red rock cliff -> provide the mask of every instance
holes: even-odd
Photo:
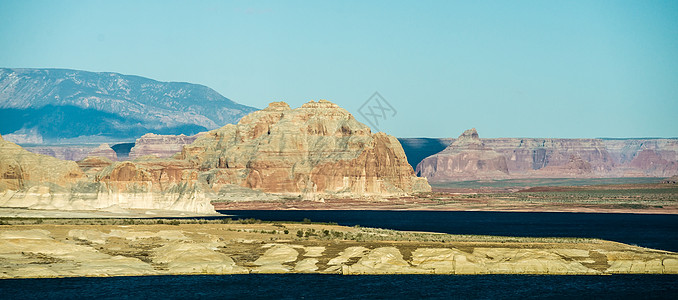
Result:
[[[431,190],[429,184],[423,178],[417,178],[407,160],[400,144],[395,138],[382,133],[372,134],[369,128],[356,120],[349,112],[330,102],[321,100],[304,104],[301,108],[292,109],[284,102],[272,102],[266,109],[249,114],[236,125],[228,125],[200,137],[191,145],[184,147],[181,158],[194,163],[199,170],[210,172],[206,179],[211,183],[228,183],[272,193],[282,193],[301,194],[308,198],[317,195],[356,196],[401,194]]]
[[[565,139],[507,138],[479,139],[475,130],[469,130],[442,151],[423,160],[416,166],[417,174],[434,181],[450,181],[488,179],[527,178],[575,178],[644,176],[667,177],[678,174],[678,139],[624,139],[616,140],[594,139]]]

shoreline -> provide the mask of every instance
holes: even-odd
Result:
[[[48,278],[171,275],[268,274],[304,273],[312,274],[373,275],[409,274],[471,275],[478,274],[568,275],[650,274],[678,274],[678,253],[651,249],[598,239],[482,236],[403,231],[311,223],[256,223],[214,220],[197,223],[138,223],[115,225],[116,220],[102,219],[87,225],[74,225],[65,220],[63,224],[0,225],[0,278]]]
[[[368,204],[357,206],[325,205],[320,204],[310,201],[306,201],[311,203],[296,202],[292,203],[268,202],[245,202],[213,203],[216,211],[259,210],[326,210],[330,211],[347,210],[400,211],[460,211],[471,212],[475,211],[488,212],[522,212],[545,213],[600,213],[623,214],[650,214],[673,215],[678,214],[678,207],[667,209],[614,209],[578,207],[555,209],[525,208],[516,208],[476,207],[471,208],[459,206],[457,207],[451,205],[447,206],[441,205],[372,205]]]
[[[186,218],[226,218],[234,216],[219,211],[239,211],[256,210],[265,211],[288,210],[329,211],[429,211],[466,212],[539,213],[580,213],[603,214],[628,214],[651,215],[678,215],[678,209],[666,210],[610,209],[591,209],[585,208],[563,209],[532,209],[516,208],[512,209],[482,208],[471,209],[450,207],[434,208],[426,206],[406,207],[363,206],[355,207],[344,207],[332,206],[320,207],[313,205],[295,205],[275,203],[257,203],[253,205],[249,203],[238,202],[227,205],[215,205],[216,214],[199,214],[169,211],[159,211],[149,214],[142,210],[137,212],[117,213],[97,211],[67,211],[0,207],[0,220],[5,219],[134,219],[147,220],[167,218],[181,219]]]

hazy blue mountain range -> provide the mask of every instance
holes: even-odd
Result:
[[[243,116],[257,109],[236,103],[205,86],[179,82],[161,82],[142,77],[105,72],[101,73],[62,69],[16,69],[0,68],[0,134],[17,139],[25,138],[27,142],[43,142],[50,143],[84,141],[103,138],[113,140],[133,139],[150,132],[161,134],[193,134],[236,122]]]

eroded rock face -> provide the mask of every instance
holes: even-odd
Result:
[[[236,125],[228,125],[201,135],[192,144],[185,146],[180,154],[168,159],[139,158],[133,161],[120,162],[104,168],[94,175],[94,181],[104,185],[109,194],[126,195],[140,201],[139,195],[175,195],[168,198],[183,197],[182,203],[195,202],[200,198],[211,200],[230,200],[234,190],[239,195],[242,190],[286,196],[302,197],[309,200],[318,200],[324,197],[379,197],[429,191],[430,187],[425,179],[415,176],[397,139],[382,133],[372,134],[368,127],[360,123],[349,113],[335,104],[323,100],[304,104],[301,108],[291,109],[285,102],[273,102],[265,109],[246,116]]]
[[[420,176],[428,178],[432,180],[443,180],[473,178],[483,179],[488,178],[505,178],[509,173],[506,158],[501,154],[488,147],[481,141],[475,128],[463,132],[453,143],[440,153],[426,158],[417,166],[417,172]]]
[[[49,156],[28,152],[16,144],[0,139],[0,207],[22,207],[36,209],[81,210],[142,209],[183,211],[197,213],[215,213],[209,199],[191,181],[197,179],[197,175],[188,178],[192,173],[182,174],[182,168],[191,169],[187,164],[182,165],[180,161],[171,163],[157,162],[144,171],[138,170],[136,165],[124,162],[113,166],[109,159],[101,157],[92,157],[79,162],[81,169],[76,162],[60,160]],[[97,172],[107,173],[100,177],[96,177]],[[154,187],[152,180],[157,179]]]
[[[662,151],[651,149],[643,149],[637,153],[635,157],[626,165],[632,170],[641,170],[650,175],[660,177],[678,174],[678,158],[671,159],[672,155],[674,158],[676,152],[672,153],[669,151]]]
[[[497,139],[483,139],[486,145],[490,148],[506,157],[508,168],[510,174],[533,173],[537,170],[544,173],[543,176],[547,176],[551,171],[542,169],[549,167],[555,167],[564,166],[574,162],[574,165],[562,169],[562,171],[584,174],[591,173],[602,173],[609,172],[614,166],[614,161],[601,140],[597,139],[540,139],[532,138],[528,139],[510,138],[499,138]],[[579,159],[588,162],[590,166],[576,163]],[[559,176],[556,171],[553,176]],[[534,174],[538,176],[542,174]]]
[[[117,155],[115,151],[107,144],[102,144],[96,148],[88,153],[89,158],[90,157],[103,157],[108,159],[112,161],[117,161]]]
[[[678,274],[678,254],[674,253],[603,241],[583,243],[527,244],[490,244],[462,249],[446,243],[413,247],[412,242],[368,242],[361,246],[342,246],[342,241],[322,241],[329,246],[340,248],[331,253],[320,251],[322,247],[303,246],[304,240],[292,241],[288,240],[265,244],[234,240],[233,230],[211,226],[208,232],[201,232],[206,228],[198,224],[170,230],[159,228],[110,227],[106,229],[94,227],[83,229],[77,225],[61,225],[59,229],[0,228],[0,278],[62,277],[67,276],[127,276],[181,274],[311,273],[342,274],[535,274],[545,275],[586,274],[592,275],[615,274]]]
[[[84,172],[73,162],[66,162],[30,153],[11,143],[6,143],[9,150],[1,152],[6,156],[3,177],[14,184],[6,188],[0,206],[71,210],[102,210],[149,209],[185,211],[195,213],[214,213],[212,200],[230,200],[233,195],[240,197],[246,190],[257,199],[292,196],[312,200],[319,200],[323,197],[380,197],[430,191],[430,187],[425,179],[415,176],[397,139],[382,133],[372,134],[367,126],[360,123],[349,113],[335,104],[323,100],[304,104],[301,108],[292,109],[284,102],[271,103],[268,108],[246,116],[236,125],[229,125],[202,135],[172,158],[162,158],[146,155],[131,161],[115,162],[105,156],[112,150],[104,144],[94,152],[101,155],[87,158],[77,162]],[[176,142],[175,147],[194,137],[173,137],[146,135],[141,141],[135,155],[156,151],[163,156],[175,151],[163,146],[165,141]],[[14,156],[32,158],[28,164],[13,164]],[[24,186],[19,183],[31,179],[37,184]]]
[[[170,159],[154,159],[147,156],[131,161],[116,163],[103,169],[94,176],[94,181],[105,184],[116,195],[132,189],[158,194],[176,193],[180,195],[193,195],[213,200],[228,199],[234,190],[239,195],[242,189],[253,192],[298,196],[311,200],[316,200],[325,197],[353,197],[398,195],[431,190],[426,180],[415,176],[397,139],[382,133],[372,134],[367,126],[360,123],[349,113],[335,104],[325,101],[305,103],[301,108],[292,110],[285,102],[272,102],[268,108],[246,116],[236,125],[228,125],[201,135],[191,144],[184,147],[181,153]],[[155,140],[160,144],[165,137],[150,135],[145,140]]]
[[[189,136],[183,135],[159,135],[151,133],[148,133],[136,140],[135,145],[130,151],[129,158],[133,160],[134,159],[145,156],[154,156],[158,158],[168,158],[180,152],[184,146],[192,143],[197,139],[198,135]]]
[[[0,192],[10,189],[16,190],[39,183],[48,182],[60,185],[66,185],[74,182],[83,176],[81,171],[75,162],[69,161],[63,161],[49,156],[32,153],[11,142],[5,140],[0,137]]]
[[[109,159],[104,157],[92,156],[94,157],[88,157],[84,159],[77,162],[78,165],[83,171],[88,172],[88,171],[97,172],[101,170],[106,167],[110,166],[114,162]]]
[[[283,102],[272,103],[265,109],[246,116],[236,125],[228,125],[200,137],[191,145],[184,147],[180,158],[194,163],[199,170],[210,170],[206,177],[208,184],[228,183],[272,193],[300,194],[312,199],[319,195],[354,196],[400,194],[431,190],[426,181],[415,176],[397,139],[382,133],[372,134],[369,128],[358,121],[349,113],[335,104],[322,100],[318,102],[309,102],[294,110]]]
[[[448,146],[445,150],[424,159],[416,166],[417,174],[434,181],[446,181],[521,178],[556,178],[560,177],[575,178],[616,177],[642,177],[646,176],[665,177],[678,174],[678,140],[666,139],[627,139],[615,140],[593,139],[549,139],[527,138],[504,138],[478,139],[474,130],[469,130]]]
[[[90,145],[74,146],[70,146],[56,145],[52,146],[40,145],[36,146],[30,145],[32,146],[25,146],[24,149],[31,152],[38,154],[48,155],[54,157],[58,159],[65,160],[78,161],[86,158],[90,152],[96,148]]]

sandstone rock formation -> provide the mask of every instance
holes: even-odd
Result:
[[[526,138],[491,138],[489,139],[479,139],[476,143],[482,143],[482,149],[471,149],[464,143],[452,142],[446,149],[423,160],[416,166],[417,174],[435,181],[446,181],[521,178],[559,178],[628,177],[667,177],[678,173],[678,139],[548,139]],[[506,170],[485,164],[487,158],[497,154],[504,157],[506,164]],[[486,157],[479,157],[482,153]]]
[[[103,157],[108,159],[112,161],[117,161],[117,155],[115,151],[107,144],[102,144],[96,148],[88,153],[89,158],[90,157]]]
[[[83,159],[87,157],[89,153],[97,147],[94,145],[80,145],[76,146],[72,145],[53,145],[49,146],[45,145],[24,145],[23,147],[24,149],[33,153],[47,155],[63,160],[78,161]]]
[[[330,102],[321,100],[317,102],[312,101],[293,111],[285,102],[272,102],[266,109],[247,115],[236,125],[228,125],[200,137],[191,145],[184,147],[180,158],[196,165],[198,170],[209,170],[202,175],[208,184],[233,184],[270,193],[293,194],[311,198],[321,195],[338,196],[379,196],[417,192],[431,190],[426,181],[415,177],[412,169],[408,164],[400,143],[394,137],[381,133],[372,134],[369,128],[356,120],[349,112]]]
[[[119,143],[111,145],[106,143],[97,145],[89,144],[68,144],[38,145],[29,144],[27,145],[21,145],[24,149],[34,153],[48,155],[63,160],[79,161],[84,159],[89,156],[102,156],[107,157],[113,161],[120,160],[127,160],[130,148],[134,147],[134,143]]]
[[[85,276],[124,276],[186,274],[308,273],[341,274],[349,275],[364,274],[525,274],[554,275],[577,274],[581,275],[630,274],[678,274],[678,254],[599,240],[576,242],[558,241],[554,243],[467,243],[418,243],[409,241],[378,241],[360,242],[340,240],[322,240],[323,246],[308,246],[320,241],[287,239],[284,233],[269,225],[265,233],[256,233],[255,229],[231,224],[186,224],[170,229],[165,225],[138,225],[144,228],[109,226],[49,225],[39,229],[34,226],[0,227],[0,278],[19,278]],[[273,237],[276,242],[264,243]],[[251,238],[243,241],[243,235]]]
[[[474,178],[484,179],[491,178],[506,178],[509,173],[506,158],[501,154],[488,147],[481,141],[475,128],[463,132],[449,147],[437,154],[424,159],[417,167],[417,174],[434,181],[439,180]]]
[[[145,156],[152,155],[159,158],[167,158],[182,151],[183,147],[192,143],[197,139],[198,135],[188,136],[182,135],[159,135],[151,133],[148,133],[137,139],[135,145],[131,150],[129,154],[129,159],[134,159]]]
[[[109,159],[104,157],[95,156],[91,156],[77,162],[78,166],[85,172],[90,174],[95,173],[100,171],[104,168],[109,166],[114,162]]]
[[[69,161],[63,161],[49,156],[31,153],[23,149],[19,146],[0,137],[0,192],[7,190],[17,190],[37,185],[43,183],[50,183],[58,185],[66,185],[72,183],[81,178],[83,174],[75,162]],[[0,196],[0,199],[4,199],[8,194]]]
[[[614,165],[614,161],[601,140],[595,139],[534,139],[500,138],[498,139],[484,139],[486,146],[500,153],[506,157],[509,170],[511,174],[524,173],[531,173],[535,170],[540,170],[549,166],[563,166],[572,163],[569,167],[563,167],[564,171],[583,174],[592,173],[605,173],[610,171]],[[542,170],[543,175],[535,174],[537,176],[551,177],[548,170]],[[576,163],[580,160],[590,163],[590,171],[588,165]],[[552,176],[561,176],[555,172]],[[575,169],[582,166],[584,169]]]
[[[608,151],[615,161],[621,165],[626,166],[636,159],[640,152],[646,152],[646,155],[652,152],[659,156],[664,160],[672,162],[678,161],[678,139],[603,139],[602,141]],[[634,167],[643,169],[647,166],[637,161]]]
[[[152,190],[148,178],[141,176],[129,177],[130,170],[123,164],[117,169],[111,167],[111,162],[105,158],[90,158],[79,162],[89,173],[83,173],[76,162],[60,160],[49,156],[32,153],[11,142],[0,139],[0,207],[21,207],[37,209],[80,210],[108,210],[112,208],[131,209],[170,210],[209,214],[214,213],[214,209],[207,198],[196,192],[193,186],[180,183],[166,186],[165,190]],[[123,170],[114,174],[127,182],[112,182],[96,181],[95,173],[103,171],[107,167],[112,171]]]
[[[316,102],[312,101],[295,110],[282,102],[271,103],[268,108],[246,116],[236,125],[228,125],[199,136],[192,144],[183,147],[181,153],[169,158],[158,158],[149,155],[138,157],[133,161],[114,162],[106,157],[90,157],[77,162],[85,173],[72,162],[65,162],[50,158],[50,160],[71,166],[83,180],[69,182],[44,177],[36,186],[12,186],[5,191],[0,206],[72,210],[163,209],[201,213],[215,213],[210,201],[231,200],[244,196],[250,200],[286,197],[320,200],[324,197],[377,198],[431,191],[426,179],[416,177],[397,139],[382,133],[372,134],[367,126],[358,122],[350,113],[329,101]],[[168,137],[147,135],[142,140],[136,154],[164,151],[164,155],[174,152],[163,146],[162,139],[185,142],[193,137]],[[28,157],[43,157],[26,151],[8,142]],[[93,153],[111,153],[103,145]],[[29,166],[40,169],[41,163],[34,159]],[[7,152],[7,161],[13,160],[13,153]]]

